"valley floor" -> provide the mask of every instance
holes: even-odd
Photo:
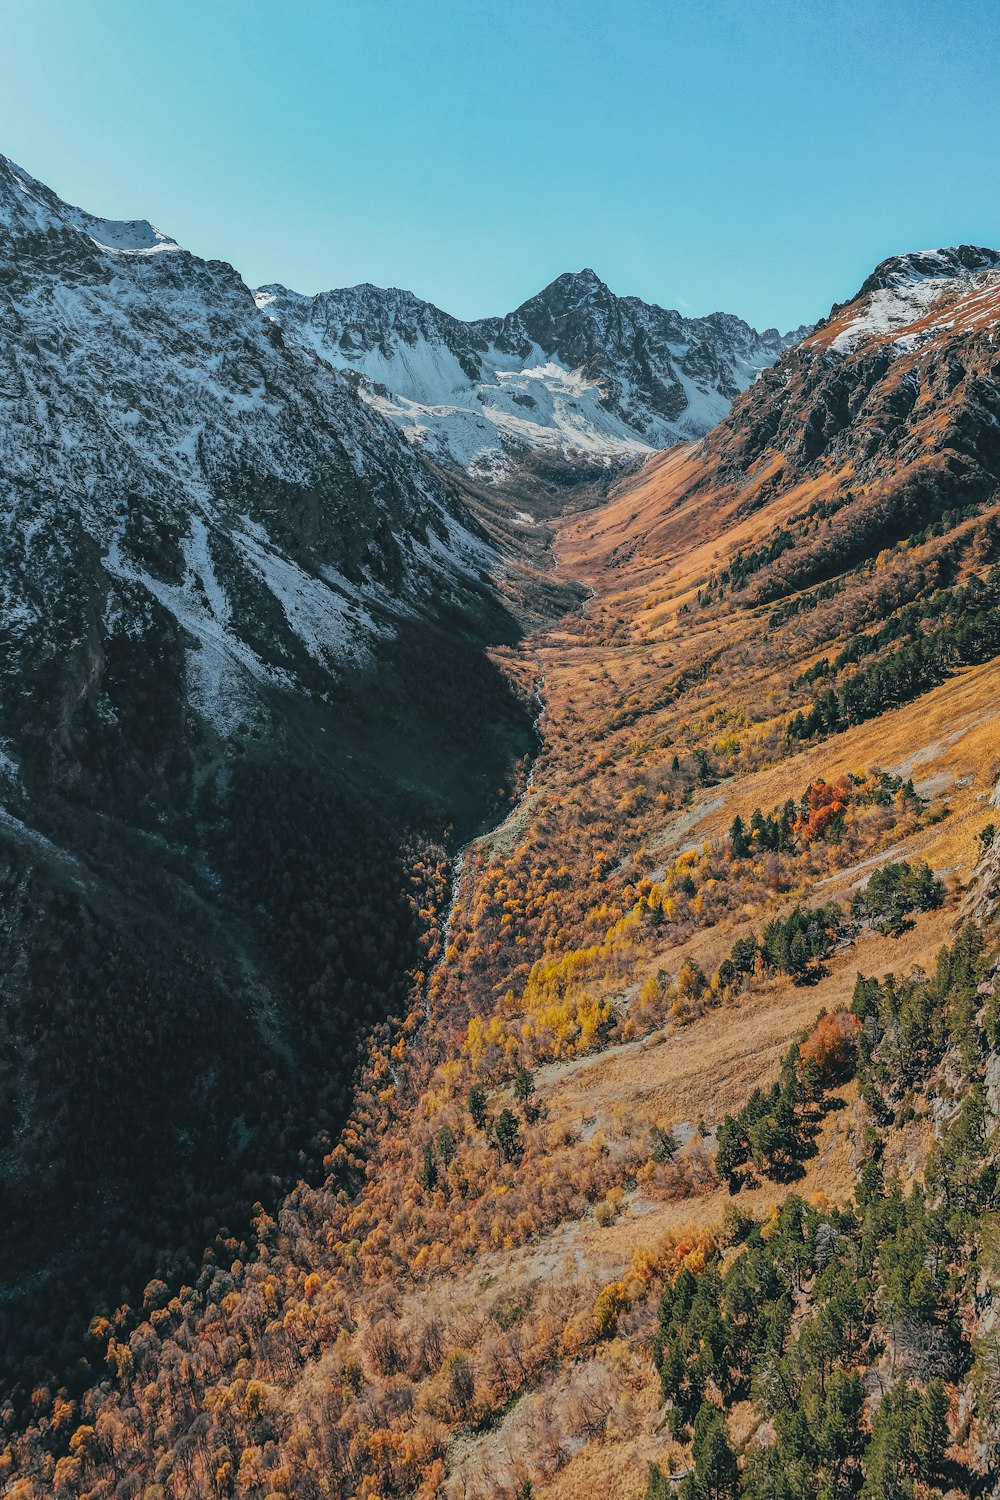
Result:
[[[751,1170],[735,1192],[714,1165],[720,1126],[787,1073],[788,1048],[813,1034],[818,1015],[849,1012],[857,976],[929,974],[956,926],[1000,773],[993,706],[1000,694],[1000,659],[958,668],[926,693],[836,733],[790,742],[788,715],[810,695],[798,677],[864,624],[874,567],[849,572],[840,598],[786,624],[742,604],[693,609],[692,534],[717,531],[721,550],[727,517],[683,494],[692,452],[684,450],[629,480],[606,508],[556,522],[557,588],[591,595],[581,608],[497,657],[522,684],[545,681],[542,745],[527,792],[505,824],[467,848],[448,921],[428,910],[427,974],[417,975],[411,1015],[376,1035],[351,1120],[329,1156],[324,1187],[299,1186],[274,1218],[261,1211],[250,1243],[221,1238],[197,1288],[150,1290],[144,1310],[96,1328],[112,1375],[72,1408],[61,1440],[48,1416],[7,1450],[11,1500],[108,1493],[99,1476],[150,1476],[149,1500],[225,1495],[310,1500],[315,1496],[567,1500],[581,1492],[641,1500],[650,1463],[679,1474],[692,1464],[689,1434],[672,1432],[654,1359],[659,1295],[680,1270],[731,1263],[743,1224],[772,1224],[791,1193],[823,1213],[853,1197],[871,1120],[850,1075],[829,1082],[807,1120],[808,1146],[790,1171]],[[887,926],[851,914],[853,900],[879,868],[927,862],[939,897]],[[936,1135],[935,1094],[916,1091],[884,1138],[883,1171],[919,1181]],[[797,969],[772,958],[774,930],[821,906],[820,935]],[[749,1400],[728,1410],[730,1438],[740,1445],[768,1431]],[[906,548],[881,569],[911,566]],[[656,514],[656,536],[635,519]]]

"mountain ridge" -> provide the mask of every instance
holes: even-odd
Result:
[[[717,313],[696,320],[632,297],[617,297],[591,269],[557,276],[547,287],[504,316],[462,321],[408,292],[363,284],[306,297],[275,283],[257,289],[258,305],[296,339],[339,368],[354,372],[368,398],[432,456],[486,478],[507,476],[523,457],[542,451],[613,466],[682,438],[701,435],[725,412],[734,396],[805,330],[782,336],[774,328],[760,334],[734,315]]]

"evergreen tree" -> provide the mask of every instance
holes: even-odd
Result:
[[[437,1183],[438,1177],[438,1171],[436,1158],[433,1145],[430,1141],[424,1145],[422,1166],[420,1177],[421,1185],[425,1191],[429,1192],[433,1190]]]
[[[873,1421],[871,1438],[865,1457],[865,1478],[861,1493],[863,1500],[914,1500],[914,1458],[912,1435],[919,1404],[917,1397],[905,1379],[888,1391],[883,1398]]]
[[[519,1121],[512,1110],[505,1108],[499,1113],[494,1126],[494,1135],[500,1155],[505,1161],[512,1162],[518,1159],[522,1153]]]
[[[684,1483],[681,1490],[684,1500],[731,1500],[739,1494],[739,1475],[736,1456],[729,1440],[725,1419],[721,1411],[709,1402],[703,1402],[696,1417],[693,1442],[694,1472]]]
[[[654,1161],[660,1164],[672,1161],[680,1147],[680,1143],[675,1135],[659,1126],[653,1125],[651,1132],[651,1155]]]
[[[487,1101],[485,1092],[481,1085],[473,1083],[468,1096],[468,1106],[471,1117],[477,1128],[483,1129],[486,1123],[487,1115]]]
[[[528,1068],[521,1067],[515,1077],[513,1088],[514,1095],[517,1100],[524,1103],[531,1097],[535,1090],[534,1074]]]
[[[914,1449],[917,1459],[919,1477],[929,1483],[939,1475],[948,1439],[948,1399],[943,1380],[934,1377],[929,1383],[921,1399],[914,1426]]]

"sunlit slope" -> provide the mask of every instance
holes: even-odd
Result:
[[[955,287],[933,289],[955,321],[922,338],[936,300],[925,293],[915,338],[906,324],[831,353],[828,343],[866,313],[871,292],[766,375],[707,441],[657,457],[602,510],[566,520],[556,538],[560,570],[594,589],[586,609],[538,644],[546,694],[545,751],[523,813],[478,855],[478,882],[470,888],[467,947],[459,925],[454,962],[465,984],[501,1016],[474,1050],[478,1067],[501,1078],[520,1061],[541,1063],[537,1088],[552,1134],[596,1143],[594,1160],[614,1159],[625,1196],[606,1228],[586,1213],[504,1264],[535,1275],[536,1296],[559,1294],[585,1323],[600,1287],[635,1276],[634,1258],[665,1235],[708,1233],[725,1222],[731,1196],[702,1171],[698,1126],[709,1132],[758,1085],[777,1078],[781,1056],[822,1009],[849,1005],[856,974],[932,968],[976,859],[999,770],[995,707],[1000,678],[989,620],[996,610],[997,466],[993,348],[983,321],[954,315]],[[457,1474],[485,1496],[499,1464],[512,1494],[523,1464],[544,1495],[572,1494],[582,1483],[625,1495],[645,1492],[645,1459],[662,1456],[656,1379],[639,1355],[653,1320],[632,1312],[626,1334],[540,1381],[536,1400],[458,1458]],[[803,987],[778,974],[744,995],[682,989],[685,962],[714,977],[734,940],[797,903],[849,902],[879,865],[927,861],[949,891],[944,906],[893,938],[866,931],[834,953],[820,982]],[[920,802],[908,812],[886,805],[860,813],[841,841],[809,840],[785,866],[766,850],[734,872],[723,856],[733,818],[777,808],[821,779],[832,785],[876,767],[912,786]],[[927,682],[884,672],[878,696],[853,720],[794,739],[787,732],[794,715],[915,642],[951,632]],[[852,1193],[864,1118],[848,1089],[842,1110],[829,1115],[797,1191],[844,1199]],[[920,1115],[889,1147],[887,1159],[909,1179],[920,1172],[933,1131]],[[687,1141],[669,1186],[661,1168],[641,1183],[651,1130],[660,1121]],[[667,884],[672,914],[654,926],[629,923],[645,884]],[[788,1188],[764,1181],[740,1205],[762,1216]],[[979,307],[995,290],[987,270],[967,295]],[[607,1047],[587,1034],[596,1009]],[[802,683],[802,675],[826,656],[831,668]],[[850,385],[857,392],[836,418],[838,393]]]

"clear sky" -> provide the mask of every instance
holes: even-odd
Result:
[[[855,290],[875,262],[894,251],[967,241],[1000,245],[1000,4],[992,0],[342,0],[0,0],[0,150],[69,200],[106,216],[149,218],[196,253],[231,260],[252,286],[276,279],[305,292],[362,281],[405,286],[464,318],[507,311],[563,271],[590,265],[616,290],[700,314],[721,308],[782,328],[815,318]]]

